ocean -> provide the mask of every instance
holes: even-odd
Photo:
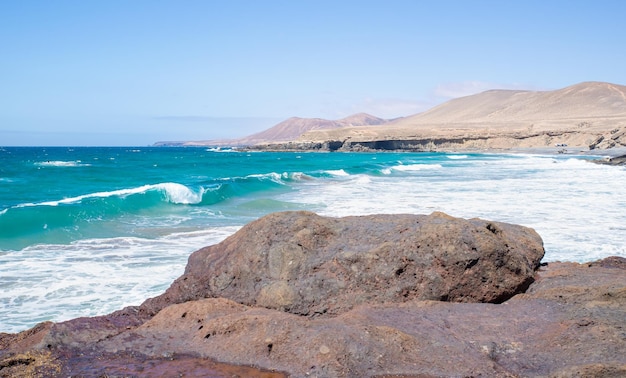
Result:
[[[310,210],[322,215],[337,216],[394,213],[428,214],[438,210],[464,219],[476,217],[533,227],[543,238],[546,251],[545,261],[590,261],[613,255],[626,257],[626,168],[590,163],[591,156],[451,153],[337,153],[241,152],[226,149],[158,147],[116,148],[0,147],[0,332],[19,332],[45,320],[60,321],[78,317],[105,314],[160,294],[183,272],[190,252],[221,241],[249,222],[271,212],[290,210]]]

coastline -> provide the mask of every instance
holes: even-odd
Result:
[[[622,146],[606,148],[590,148],[584,145],[574,146],[555,146],[511,147],[486,147],[438,146],[434,145],[429,148],[425,148],[421,145],[414,148],[379,148],[363,147],[362,142],[345,149],[345,143],[329,141],[323,143],[305,142],[297,142],[293,142],[262,144],[234,147],[239,151],[274,152],[395,152],[430,152],[453,153],[480,153],[487,154],[502,153],[536,155],[566,155],[598,157],[598,163],[610,164],[616,158],[626,158],[626,146]],[[623,165],[620,159],[618,164]]]

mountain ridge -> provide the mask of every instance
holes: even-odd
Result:
[[[322,130],[349,127],[361,126],[382,125],[389,121],[363,112],[358,113],[336,120],[330,120],[319,118],[311,118],[291,117],[266,130],[241,138],[224,140],[192,141],[179,143],[182,145],[193,146],[193,145],[222,146],[246,146],[264,143],[275,143],[292,141],[309,131]]]
[[[552,145],[555,139],[562,144],[570,143],[597,148],[609,148],[613,146],[626,146],[626,138],[621,138],[626,131],[626,86],[604,82],[589,81],[554,90],[539,91],[523,90],[493,89],[476,94],[452,99],[423,112],[390,120],[381,118],[365,113],[359,113],[337,120],[291,117],[266,130],[239,139],[190,142],[183,142],[178,145],[203,146],[267,146],[288,145],[292,148],[293,144],[312,145],[323,143],[348,141],[352,143],[388,140],[444,140],[454,139],[456,144],[465,144],[464,140],[481,140],[479,144],[474,143],[475,148],[540,147]]]
[[[596,116],[610,116],[619,115],[626,116],[626,86],[599,82],[584,82],[556,90],[550,91],[501,90],[489,90],[473,95],[453,99],[421,113],[406,117],[394,124],[462,122],[538,120]]]
[[[345,150],[381,148],[421,151],[427,150],[539,148],[569,145],[589,149],[603,149],[615,147],[626,147],[626,86],[602,82],[584,82],[567,87],[550,91],[490,90],[473,95],[453,99],[423,112],[392,121],[380,127],[359,128],[353,127],[334,130],[324,130],[310,131],[302,135],[296,142],[306,146],[337,141],[343,144],[340,148]]]

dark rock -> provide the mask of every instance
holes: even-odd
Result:
[[[503,297],[495,285],[521,288],[528,284],[513,267],[526,264],[532,273],[543,251],[537,235],[527,228],[479,220],[462,220],[436,213],[429,216],[379,216],[336,219],[318,217],[309,213],[282,213],[256,221],[219,245],[198,251],[191,257],[186,273],[162,296],[146,302],[141,308],[132,307],[101,317],[77,319],[55,324],[48,322],[18,334],[0,334],[0,377],[135,376],[376,377],[626,377],[626,258],[614,257],[586,264],[552,262],[539,268],[529,289],[499,304],[468,302]],[[298,303],[288,294],[299,280],[314,286],[313,277],[343,284],[337,290],[330,284],[320,285],[336,297],[314,288],[322,298],[311,304],[306,295],[298,294],[297,299],[314,310],[326,300],[328,311],[320,316],[303,316],[285,311],[284,303]],[[404,296],[403,275],[416,273],[414,288],[427,281],[431,288]],[[206,298],[218,292],[233,295],[229,287],[255,291],[246,299]],[[277,287],[278,298],[264,298],[263,287],[284,281],[288,284]],[[225,261],[229,261],[260,287],[233,276]],[[443,297],[465,303],[423,300]],[[191,300],[184,301],[184,290],[192,291]],[[474,268],[481,272],[479,283],[474,280]],[[208,280],[200,280],[202,272],[211,275]],[[474,295],[469,295],[470,285],[476,285]],[[484,284],[483,272],[490,272]],[[248,262],[247,271],[239,264]],[[370,281],[360,280],[365,273]],[[243,299],[255,302],[246,306]]]
[[[590,268],[592,266],[599,266],[607,268],[613,268],[626,269],[626,259],[621,257],[616,256],[612,256],[589,264]]]
[[[360,304],[399,303],[415,299],[463,302],[486,302],[499,303],[524,290],[532,283],[535,270],[544,254],[541,238],[534,230],[520,226],[474,219],[468,220],[451,217],[442,213],[427,215],[379,215],[338,218],[322,217],[310,212],[285,212],[271,214],[249,224],[221,243],[193,252],[184,273],[162,296],[148,300],[141,307],[149,313],[155,313],[167,305],[209,297],[222,297],[250,306],[257,306],[310,316],[325,316],[341,314]]]
[[[70,344],[67,335],[88,332],[82,322],[68,321],[63,329],[66,344],[57,344],[50,348],[47,340],[58,337],[59,329],[47,326],[25,332],[34,344],[6,345],[0,355],[0,376],[17,376],[28,369],[45,372],[42,376],[157,376],[176,375],[233,376],[228,365],[214,364],[214,360],[236,365],[255,366],[266,370],[249,370],[240,376],[280,376],[281,371],[293,377],[462,377],[622,377],[626,372],[626,270],[614,267],[605,267],[604,263],[580,264],[555,262],[539,269],[536,280],[525,294],[520,294],[501,304],[477,303],[459,303],[413,300],[405,302],[358,306],[336,317],[309,318],[270,309],[246,306],[221,298],[202,299],[169,306],[140,326],[122,330],[113,336]],[[624,258],[611,258],[609,261],[626,263]]]
[[[599,164],[610,165],[617,165],[619,166],[626,165],[626,155],[625,155],[614,157],[593,161]]]

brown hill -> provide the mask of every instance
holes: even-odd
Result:
[[[392,149],[434,150],[443,149],[542,147],[566,144],[590,149],[597,148],[626,147],[626,86],[601,82],[584,82],[561,89],[550,91],[490,90],[474,95],[454,99],[421,113],[388,121],[362,112],[340,120],[292,117],[264,131],[239,139],[190,142],[178,143],[183,145],[248,146],[260,145],[279,148],[309,148],[322,145],[327,146],[329,141],[337,148],[352,149],[357,143],[359,148],[375,148],[372,142],[389,141],[403,141],[399,143],[385,144]]]
[[[449,123],[521,121],[539,121],[561,119],[616,116],[626,116],[626,86],[596,82],[585,82],[558,90],[550,91],[529,91],[491,90],[478,94],[450,100],[425,112],[401,119],[394,125],[414,125],[428,123]]]
[[[263,143],[273,143],[286,142],[295,140],[308,131],[333,129],[359,126],[382,125],[389,121],[364,113],[358,113],[339,120],[329,120],[318,118],[306,118],[292,117],[264,131],[242,138],[229,140],[213,141],[187,142],[183,144],[188,145],[228,145],[232,146],[253,145]]]
[[[359,126],[382,125],[388,121],[365,113],[360,113],[338,120],[329,120],[317,118],[305,118],[293,117],[286,120],[265,131],[260,132],[239,140],[240,144],[254,144],[268,142],[266,141],[281,142],[290,141],[296,139],[307,131],[342,128],[345,127]]]
[[[478,94],[451,100],[422,113],[398,119],[379,127],[362,128],[358,127],[311,131],[303,135],[298,142],[319,142],[333,140],[356,142],[388,140],[438,140],[443,148],[487,148],[542,147],[553,145],[555,141],[572,145],[605,148],[626,145],[626,86],[599,82],[585,82],[558,90],[550,91],[491,90]]]

